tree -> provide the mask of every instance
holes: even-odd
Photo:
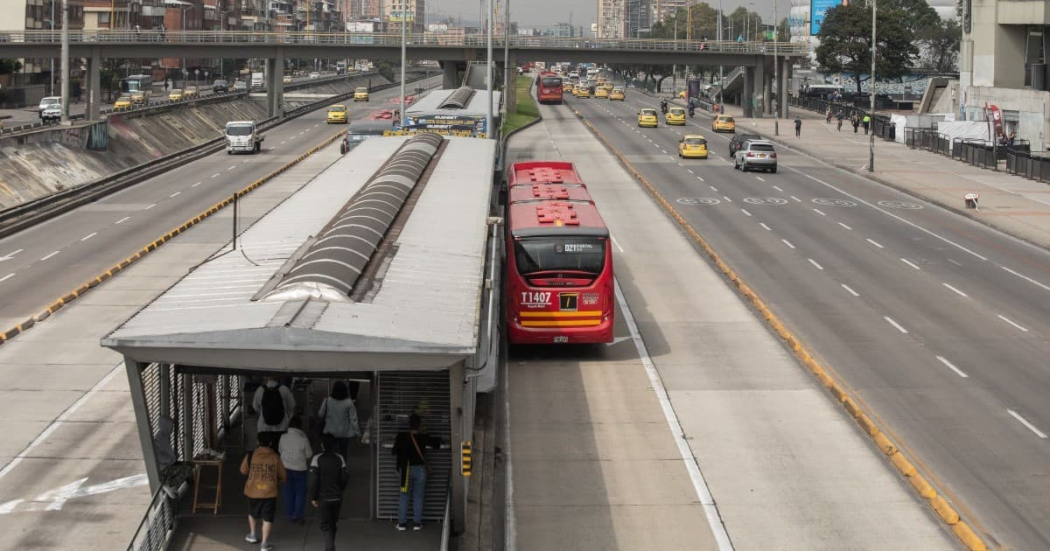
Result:
[[[959,21],[952,19],[943,21],[928,33],[923,43],[923,64],[928,68],[940,72],[952,72],[956,70],[962,31]]]
[[[827,71],[848,73],[855,76],[858,96],[861,91],[861,75],[871,71],[871,7],[859,1],[845,5],[835,6],[826,12],[819,35],[821,43],[816,50],[816,59]],[[906,74],[919,53],[911,18],[906,8],[891,0],[890,6],[880,5],[877,14],[877,52],[876,69],[879,77],[885,79],[896,78]]]
[[[0,59],[0,74],[12,74],[16,73],[22,69],[22,63],[15,59]]]

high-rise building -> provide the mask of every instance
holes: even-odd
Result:
[[[690,5],[691,0],[651,0],[650,4],[652,15],[652,23],[663,21],[670,16],[676,13],[678,9],[683,9]],[[701,0],[694,0],[698,2]]]
[[[647,36],[652,22],[652,13],[651,0],[598,0],[597,35],[600,38],[618,39],[623,38],[635,38]]]
[[[384,0],[383,5],[383,19],[387,24],[389,32],[401,32],[402,21],[407,21],[409,32],[423,32],[425,25],[425,0]]]
[[[596,35],[598,38],[619,39],[624,37],[625,7],[625,0],[597,0],[597,31]]]

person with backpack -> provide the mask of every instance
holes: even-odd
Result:
[[[336,440],[333,435],[326,433],[321,437],[322,452],[311,459],[309,467],[309,494],[312,505],[319,510],[320,529],[323,534],[325,551],[334,551],[337,526],[344,493],[349,481],[346,459],[336,451]]]
[[[276,449],[279,444],[280,436],[286,431],[290,420],[294,413],[296,404],[291,392],[286,386],[280,384],[275,376],[267,376],[263,385],[257,388],[253,400],[253,407],[259,414],[257,429],[258,434],[266,432],[274,433],[273,445]]]
[[[441,444],[440,438],[427,435],[421,428],[421,418],[413,413],[409,419],[409,430],[398,432],[391,453],[397,457],[396,463],[399,474],[400,487],[397,530],[402,531],[406,530],[408,500],[411,496],[413,507],[413,530],[418,531],[423,529],[422,519],[426,481],[429,473],[429,467],[423,450],[428,446],[437,449]]]
[[[273,548],[269,541],[276,512],[276,505],[278,494],[278,487],[285,482],[287,474],[280,458],[273,448],[272,434],[268,432],[259,433],[259,446],[245,456],[240,466],[240,473],[247,476],[244,492],[249,501],[249,512],[248,519],[250,532],[244,539],[249,543],[259,543],[257,523],[261,521],[261,551],[267,551]]]
[[[360,436],[360,432],[356,406],[351,396],[346,382],[339,380],[334,383],[329,397],[325,398],[320,407],[318,417],[323,425],[320,433],[332,435],[336,440],[336,451],[346,458],[349,453],[349,446],[352,439]]]

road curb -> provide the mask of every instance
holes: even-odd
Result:
[[[620,151],[577,110],[573,109],[575,115],[619,161],[624,168],[644,187],[649,194],[678,224],[701,249],[718,269],[761,316],[768,326],[787,346],[796,358],[843,407],[855,422],[875,443],[901,475],[907,479],[915,490],[970,551],[983,551],[987,549],[981,538],[961,520],[958,513],[915,468],[912,463],[900,449],[862,409],[860,405],[850,397],[846,388],[833,377],[830,370],[818,362],[798,338],[793,335],[758,295],[734,271],[707,242],[663,196],[648,179],[634,168]]]
[[[148,243],[135,253],[57,299],[44,309],[8,330],[0,333],[0,346],[32,327],[37,323],[43,321],[74,300],[105,281],[113,277],[175,237],[193,227],[234,202],[234,199],[244,196],[321,150],[343,136],[345,129],[324,140],[306,152],[212,206],[204,211]]]

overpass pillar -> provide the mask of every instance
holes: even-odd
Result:
[[[768,116],[773,114],[772,104],[773,76],[772,72],[767,68],[765,71],[765,78],[763,81],[763,114]]]
[[[441,62],[443,73],[442,89],[451,89],[458,88],[461,84],[459,76],[458,65],[456,61],[445,61]]]
[[[283,89],[284,55],[283,48],[278,48],[274,58],[267,58],[266,62],[267,84],[267,96],[268,116],[272,117],[277,116],[283,116]]]
[[[516,67],[518,66],[515,54],[510,54],[508,60],[508,66],[504,68],[508,73],[508,84],[507,88],[504,92],[506,111],[507,114],[516,113],[516,107],[517,99],[516,95],[517,91],[517,74]]]
[[[741,102],[744,118],[750,118],[754,116],[753,109],[754,84],[753,83],[755,76],[755,68],[750,66],[745,66],[743,73],[744,80],[741,92]]]
[[[764,89],[766,81],[765,61],[763,57],[758,57],[752,78],[752,84],[753,88],[752,97],[752,110],[754,118],[762,118],[764,114],[763,110],[765,98]]]
[[[97,121],[100,117],[101,90],[100,83],[100,76],[101,58],[99,48],[92,48],[90,57],[87,59],[86,94],[88,102],[86,108],[86,119],[90,121]]]
[[[789,116],[788,85],[792,70],[789,58],[785,57],[777,61],[781,64],[778,73],[780,81],[778,84],[778,107],[780,111],[780,117],[786,120]]]

